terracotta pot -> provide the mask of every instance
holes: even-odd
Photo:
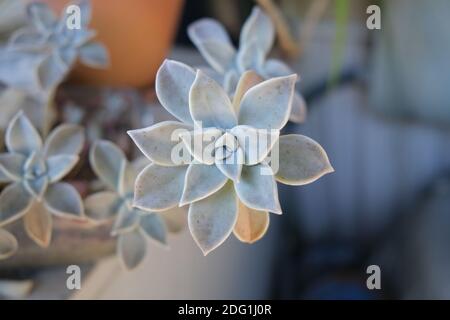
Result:
[[[79,65],[73,73],[73,79],[86,84],[97,85],[122,86],[142,87],[153,83],[159,66],[169,52],[177,27],[184,0],[92,0],[93,16],[90,26],[99,33],[97,40],[103,43],[108,49],[110,55],[111,65],[107,70],[96,70]],[[37,0],[49,4],[59,15],[66,5],[74,1],[64,0]]]

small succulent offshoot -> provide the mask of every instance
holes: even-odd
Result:
[[[277,181],[289,185],[306,185],[333,171],[325,151],[318,143],[307,137],[300,135],[280,136],[280,131],[286,124],[291,113],[297,75],[291,75],[264,80],[254,71],[245,72],[240,79],[232,102],[222,86],[201,70],[194,71],[191,67],[179,62],[166,60],[158,71],[156,82],[156,93],[162,106],[180,121],[162,122],[147,128],[129,131],[130,136],[142,152],[152,163],[139,174],[135,184],[134,205],[142,210],[159,212],[179,206],[189,205],[188,224],[192,236],[205,255],[223,243],[233,231],[237,238],[245,242],[251,243],[261,238],[266,232],[269,222],[269,213],[282,214],[278,196]],[[279,165],[276,172],[269,163],[277,156]],[[189,157],[173,157],[186,151]],[[253,136],[259,136],[262,140],[246,139]],[[206,146],[198,146],[194,141],[201,141]]]
[[[275,39],[275,28],[269,16],[259,7],[255,5],[251,14],[244,24],[240,36],[239,47],[237,50],[233,45],[227,32],[221,23],[216,20],[209,18],[203,18],[191,24],[188,28],[188,35],[193,43],[213,70],[204,70],[211,76],[221,84],[229,95],[233,97],[236,91],[239,80],[244,72],[251,70],[255,71],[259,76],[266,80],[271,78],[290,75],[294,73],[289,66],[279,59],[267,58],[273,46]],[[291,113],[290,114],[290,120],[297,123],[304,122],[307,112],[305,100],[297,91],[294,96]]]
[[[144,211],[133,207],[134,189],[134,184],[138,173],[134,164],[129,162],[120,148],[108,141],[101,140],[94,143],[90,152],[90,162],[92,168],[103,184],[107,187],[108,191],[99,192],[88,197],[85,201],[86,215],[95,222],[103,223],[114,219],[111,235],[118,238],[117,245],[117,254],[127,269],[133,269],[141,263],[147,253],[147,238],[165,246],[167,245],[167,228],[164,219],[157,213]],[[182,214],[182,209],[176,208],[171,211],[176,214]]]
[[[23,218],[25,229],[30,238],[43,247],[48,247],[51,240],[53,215],[59,217],[80,220],[84,220],[84,210],[80,195],[72,185],[60,181],[78,164],[80,153],[84,144],[84,136],[83,129],[75,125],[63,124],[52,130],[44,144],[37,131],[23,112],[19,112],[11,121],[6,131],[5,142],[8,152],[0,154],[0,182],[8,184],[0,194],[0,227],[7,225]]]

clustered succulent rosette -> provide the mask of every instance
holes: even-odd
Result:
[[[147,128],[129,131],[129,135],[147,158],[152,161],[139,175],[135,183],[134,206],[143,210],[157,212],[180,206],[189,205],[188,224],[192,236],[205,255],[223,243],[232,232],[242,241],[251,243],[261,238],[266,231],[269,223],[269,212],[282,214],[277,191],[277,181],[290,185],[303,185],[314,181],[325,174],[333,171],[325,152],[319,144],[309,138],[299,135],[278,136],[280,131],[288,121],[292,106],[297,75],[273,78],[264,81],[251,71],[244,73],[239,82],[232,102],[222,87],[205,73],[178,62],[166,60],[159,69],[156,80],[156,93],[162,106],[179,120],[162,122]],[[272,171],[271,163],[276,155],[270,150],[279,150],[279,168],[277,172]],[[245,139],[255,135],[262,138],[256,145]],[[206,144],[199,148],[195,141]]]
[[[167,245],[167,230],[165,220],[157,213],[144,211],[133,207],[134,185],[138,172],[135,164],[128,162],[122,150],[110,141],[101,140],[94,143],[91,149],[90,156],[91,167],[104,185],[108,188],[108,191],[102,191],[89,196],[85,201],[85,208],[87,217],[98,223],[114,220],[111,235],[118,238],[117,247],[117,254],[127,269],[132,269],[138,266],[146,255],[147,247],[147,238],[165,246]],[[166,214],[181,214],[181,208],[175,208]]]
[[[10,257],[17,251],[18,247],[18,243],[15,237],[9,232],[3,229],[0,229],[0,260],[2,260],[6,259]]]
[[[8,183],[0,195],[0,227],[7,225],[21,218],[24,218],[24,226],[27,233],[39,246],[46,247],[50,244],[52,231],[52,214],[60,218],[84,219],[84,210],[80,195],[72,185],[60,181],[76,166],[79,159],[78,155],[82,149],[84,142],[84,132],[79,126],[66,124],[60,125],[51,132],[44,144],[39,134],[23,112],[19,112],[11,121],[6,131],[5,138],[6,146],[9,152],[0,154],[0,183]]]
[[[294,73],[288,65],[277,59],[272,59],[267,57],[273,46],[275,38],[275,29],[270,17],[263,12],[260,8],[256,6],[242,28],[240,36],[239,49],[235,49],[225,28],[216,20],[209,18],[203,18],[191,24],[188,28],[188,34],[191,40],[208,63],[213,70],[207,71],[209,75],[222,84],[226,92],[232,97],[234,94],[239,80],[242,74],[246,71],[253,70],[264,79],[290,75]],[[290,116],[290,120],[294,122],[303,122],[306,116],[306,104],[303,98],[299,93],[295,93]]]
[[[65,12],[59,20],[45,3],[30,3],[27,7],[27,17],[28,25],[13,33],[6,48],[0,51],[0,80],[9,86],[35,93],[51,91],[61,83],[78,59],[84,64],[91,67],[100,68],[106,67],[108,63],[108,57],[106,49],[100,44],[93,41],[96,33],[87,27],[91,18],[91,8],[90,1],[85,0],[78,2],[81,18],[81,29],[68,29],[67,24],[67,16]]]

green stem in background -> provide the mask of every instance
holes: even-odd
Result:
[[[333,49],[331,68],[330,76],[328,84],[329,88],[331,88],[335,85],[337,81],[342,67],[343,61],[343,56],[347,37],[350,0],[335,0],[335,8],[336,30],[336,34]]]

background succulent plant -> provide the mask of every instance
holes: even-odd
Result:
[[[9,152],[0,154],[0,177],[3,183],[9,183],[0,195],[0,227],[9,224],[23,217],[25,229],[30,237],[40,246],[46,247],[50,244],[52,229],[52,214],[58,217],[74,219],[83,219],[84,211],[80,195],[72,185],[60,181],[74,168],[79,159],[79,155],[84,143],[84,134],[82,128],[74,125],[63,124],[54,129],[44,144],[37,131],[23,112],[19,112],[11,121],[6,132],[6,145]]]
[[[234,96],[240,76],[246,71],[255,70],[263,79],[268,79],[273,77],[286,76],[294,73],[289,66],[280,60],[267,58],[275,39],[275,29],[270,17],[263,12],[260,8],[256,6],[242,28],[240,36],[239,48],[236,50],[233,45],[228,34],[220,22],[210,18],[204,18],[197,21],[190,25],[188,29],[188,34],[191,40],[208,63],[213,70],[209,70],[208,73],[221,83],[226,91],[230,96]],[[303,122],[306,116],[306,105],[302,96],[298,93],[295,93],[290,116],[290,120],[294,122]]]
[[[17,250],[18,248],[18,244],[16,239],[12,234],[7,231],[3,229],[0,229],[0,260],[6,259],[13,255]]]
[[[232,102],[221,86],[201,70],[195,71],[185,64],[166,60],[158,72],[156,80],[156,90],[158,98],[162,105],[181,122],[173,121],[162,122],[147,128],[129,131],[130,136],[145,156],[153,162],[139,174],[135,186],[134,205],[142,210],[163,211],[179,206],[189,205],[188,223],[192,236],[205,255],[218,247],[233,231],[239,239],[245,242],[254,242],[263,236],[269,224],[269,212],[281,214],[276,181],[290,185],[302,185],[310,183],[333,170],[324,149],[312,139],[299,135],[278,136],[280,131],[288,121],[292,106],[296,75],[274,78],[264,81],[254,72],[246,72],[241,77]],[[279,171],[273,172],[269,163],[273,147],[279,150]],[[246,142],[249,134],[257,134],[265,139],[256,141],[258,145]],[[199,141],[214,147],[208,150],[208,145],[198,149],[191,141]],[[189,157],[175,158],[180,150],[188,152]]]
[[[152,212],[146,212],[133,207],[134,185],[138,172],[136,167],[141,165],[128,162],[122,150],[109,141],[99,140],[92,146],[90,154],[90,162],[93,169],[108,190],[91,195],[85,201],[85,205],[87,216],[94,221],[99,223],[114,219],[111,235],[118,237],[117,248],[117,254],[127,269],[132,269],[138,266],[145,256],[147,249],[147,238],[165,246],[167,245],[167,229],[165,221],[159,214]],[[182,209],[176,208],[170,214],[182,214]]]
[[[81,29],[69,29],[66,22],[67,18],[65,13],[58,20],[49,7],[42,3],[32,3],[27,6],[27,18],[29,25],[16,31],[11,37],[7,46],[0,53],[0,80],[10,86],[23,89],[29,92],[51,91],[63,80],[78,59],[84,64],[98,68],[105,67],[108,63],[108,58],[106,50],[101,44],[92,41],[95,36],[95,32],[87,28],[91,17],[90,1],[84,0],[78,3],[81,10]]]

